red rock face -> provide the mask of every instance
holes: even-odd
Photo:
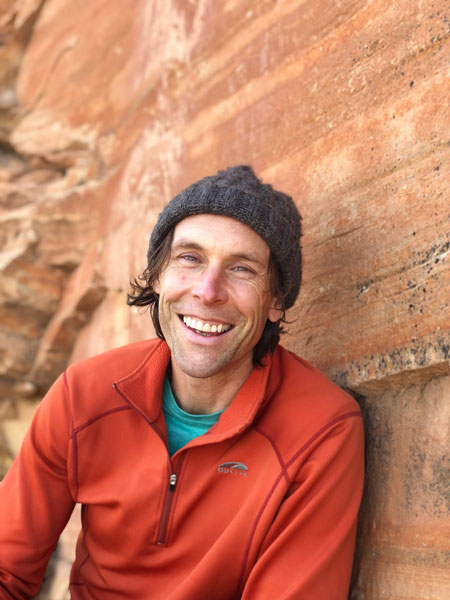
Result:
[[[407,387],[400,391],[387,391],[375,398],[361,398],[366,427],[367,473],[354,573],[353,598],[410,598],[417,599],[433,598],[444,599],[450,594],[450,585],[448,556],[450,533],[449,501],[450,497],[449,461],[450,423],[450,377],[434,378],[425,385]]]
[[[292,195],[304,217],[304,281],[298,302],[289,315],[292,322],[285,344],[318,366],[340,384],[362,395],[368,438],[367,484],[354,582],[353,598],[448,598],[450,582],[448,565],[448,489],[436,473],[445,474],[449,425],[444,399],[448,400],[449,346],[449,284],[450,216],[448,207],[450,106],[448,1],[429,2],[299,2],[153,2],[138,0],[113,9],[102,0],[78,3],[61,0],[8,0],[0,3],[0,144],[0,390],[4,420],[19,419],[24,396],[36,401],[68,362],[108,348],[153,335],[148,315],[131,311],[126,305],[129,279],[144,270],[147,240],[160,210],[174,194],[194,180],[232,164],[251,163],[260,177]],[[0,431],[4,472],[10,462],[9,433]],[[433,386],[443,386],[439,403]]]

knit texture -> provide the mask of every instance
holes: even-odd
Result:
[[[173,198],[160,214],[151,236],[147,258],[149,263],[154,252],[172,228],[185,217],[206,213],[226,216],[236,219],[250,227],[268,244],[279,270],[282,289],[285,295],[284,308],[288,308],[293,305],[300,289],[302,266],[300,242],[301,232],[301,217],[291,197],[273,189],[271,185],[262,183],[255,174],[250,166],[243,165],[227,168],[213,176],[206,177],[194,183]]]

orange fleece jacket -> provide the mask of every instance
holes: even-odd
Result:
[[[171,355],[165,342],[152,340],[120,348],[72,366],[59,378],[40,405],[20,453],[0,487],[0,599],[32,598],[38,591],[51,554],[76,502],[82,503],[82,526],[70,581],[71,597],[76,600],[160,599],[169,600],[288,600],[346,600],[354,550],[355,529],[363,482],[363,431],[360,411],[355,401],[302,359],[279,346],[265,368],[255,368],[213,429],[169,457],[161,403],[163,378]]]

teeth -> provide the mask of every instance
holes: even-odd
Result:
[[[189,328],[206,333],[220,333],[228,331],[231,327],[231,325],[221,324],[217,325],[211,325],[208,323],[204,323],[199,319],[192,318],[188,316],[183,316],[183,321]]]

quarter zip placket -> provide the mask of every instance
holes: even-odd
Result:
[[[163,546],[167,544],[167,530],[172,508],[175,491],[181,468],[185,456],[184,452],[179,458],[176,470],[174,470],[172,464],[169,453],[167,444],[162,437],[160,432],[145,415],[133,405],[115,383],[113,383],[113,387],[117,393],[121,396],[130,407],[145,420],[154,432],[159,436],[165,447],[168,455],[169,469],[169,480],[166,489],[161,518],[158,532],[157,545]]]
[[[167,529],[169,520],[171,512],[177,480],[177,474],[173,472],[170,476],[168,489],[166,491],[163,508],[158,535],[157,544],[161,546],[166,545]]]
[[[161,518],[156,545],[163,546],[167,545],[167,534],[168,526],[173,507],[173,503],[182,466],[185,457],[185,453],[182,453],[178,461],[176,469],[173,469],[169,477],[168,485],[166,489]]]

